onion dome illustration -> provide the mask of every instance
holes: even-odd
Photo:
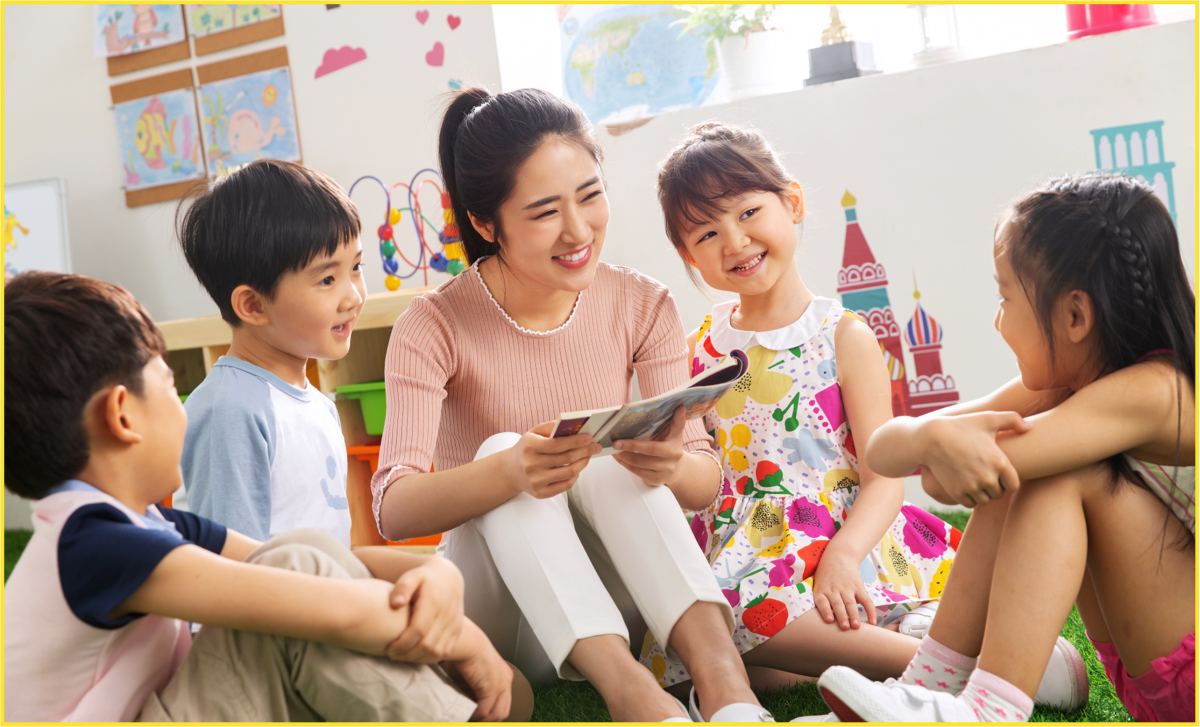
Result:
[[[909,320],[905,329],[905,337],[908,344],[911,349],[930,345],[941,344],[944,332],[941,326],[921,306],[919,301],[920,293],[916,292],[913,296],[918,299],[913,317]]]

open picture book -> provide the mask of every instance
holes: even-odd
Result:
[[[614,454],[613,443],[619,440],[634,439],[652,439],[668,428],[677,409],[684,406],[686,419],[702,417],[743,377],[749,367],[745,352],[733,350],[720,365],[699,373],[688,382],[655,397],[609,408],[560,414],[551,437],[563,437],[578,434],[591,434],[594,441],[602,445],[603,449],[596,457]]]

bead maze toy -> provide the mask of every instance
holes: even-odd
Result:
[[[357,185],[365,180],[374,181],[383,189],[386,201],[386,210],[383,224],[377,229],[386,287],[392,291],[399,289],[402,280],[408,279],[420,272],[427,286],[429,269],[455,276],[465,270],[467,261],[456,220],[441,176],[435,169],[421,169],[408,183],[399,182],[389,187],[377,177],[370,175],[362,176],[351,185],[349,193],[352,196]],[[396,227],[401,221],[405,212],[409,213],[418,240],[418,249],[415,262],[409,259],[399,248],[396,237]],[[438,192],[442,209],[441,228],[422,212],[419,193],[428,184]],[[393,200],[398,188],[404,188],[408,207],[393,207]],[[428,242],[435,235],[441,249],[436,249]],[[411,269],[401,275],[400,260]]]

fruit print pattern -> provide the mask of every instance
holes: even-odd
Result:
[[[706,427],[723,450],[723,488],[710,506],[688,517],[698,544],[705,552],[719,585],[735,616],[734,643],[743,654],[769,639],[813,606],[813,578],[826,548],[843,523],[859,492],[857,454],[842,403],[833,346],[834,328],[846,311],[835,301],[818,329],[789,349],[774,351],[755,345],[749,348],[752,366],[744,388],[706,417]],[[859,568],[865,585],[876,607],[880,624],[891,623],[923,601],[941,596],[961,533],[926,511],[905,502],[897,518]],[[664,687],[691,679],[683,665],[667,655],[649,635],[642,648],[642,660]],[[713,340],[710,320],[706,320],[698,339],[692,371],[706,370],[720,363],[725,355]]]

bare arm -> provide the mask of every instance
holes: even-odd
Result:
[[[380,519],[383,533],[392,540],[445,532],[491,510],[524,491],[539,499],[556,495],[572,486],[600,445],[592,443],[590,434],[550,439],[554,422],[546,422],[525,433],[513,447],[469,463],[443,471],[400,476],[385,490],[380,508]]]
[[[844,317],[838,324],[835,334],[835,350],[843,401],[850,429],[859,441],[868,441],[876,431],[892,419],[890,379],[874,333],[858,318]],[[860,487],[859,494],[843,525],[826,551],[852,557],[856,570],[859,563],[880,540],[887,529],[894,521],[903,503],[903,481],[880,475],[860,458],[858,464]]]
[[[1174,460],[1178,433],[1180,463],[1191,463],[1195,461],[1193,395],[1186,377],[1178,378],[1185,390],[1176,392],[1174,370],[1162,363],[1142,363],[1110,374],[1086,386],[1059,406],[1031,418],[1032,427],[1026,433],[1001,435],[996,442],[1012,464],[1021,480],[1034,479],[1071,471],[1126,452],[1151,461],[1170,462]],[[1177,409],[1181,401],[1185,411]]]
[[[859,575],[859,565],[893,522],[903,502],[903,483],[899,480],[880,476],[859,456],[859,493],[841,528],[831,540],[820,561],[814,580],[815,603],[828,623],[836,619],[843,629],[859,627],[857,602],[864,606],[870,623],[875,624],[875,610]],[[847,316],[839,322],[835,334],[835,351],[843,401],[850,429],[859,441],[865,441],[892,417],[890,380],[874,333],[859,319]]]
[[[138,590],[114,611],[114,617],[130,613],[151,613],[208,625],[288,636],[327,643],[370,654],[384,655],[388,645],[403,631],[408,621],[408,608],[394,609],[388,601],[394,584],[376,579],[325,578],[281,569],[236,562],[190,544],[177,547],[164,558]]]

